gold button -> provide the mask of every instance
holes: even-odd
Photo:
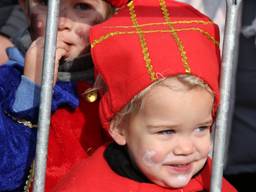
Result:
[[[96,101],[98,97],[97,91],[95,90],[91,90],[93,91],[90,91],[86,93],[85,94],[85,99],[89,102],[91,103]]]

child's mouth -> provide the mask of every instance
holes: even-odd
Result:
[[[186,173],[191,171],[192,169],[192,163],[187,163],[185,164],[169,164],[168,167],[168,171],[178,173]]]

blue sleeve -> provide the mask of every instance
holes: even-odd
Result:
[[[10,67],[6,67],[8,70],[0,70],[0,74],[4,71],[5,77],[12,77],[8,81],[9,86],[5,86],[4,80],[0,78],[0,83],[4,86],[0,86],[2,91],[1,95],[2,95],[0,102],[0,191],[23,191],[22,189],[27,178],[27,175],[35,155],[36,141],[36,133],[37,129],[32,129],[20,123],[18,123],[12,118],[22,119],[22,117],[28,117],[28,114],[31,113],[32,109],[27,109],[25,108],[31,104],[27,103],[22,106],[22,101],[27,102],[30,96],[24,97],[22,95],[22,90],[18,90],[24,87],[31,86],[30,82],[20,83],[19,72]],[[55,110],[63,105],[69,105],[75,109],[78,105],[78,100],[75,95],[72,83],[65,83],[59,82],[54,88],[52,110]],[[16,106],[20,109],[23,107],[24,111],[18,112],[14,112]],[[14,97],[18,97],[21,93],[19,100],[15,101]],[[33,108],[38,109],[38,101],[35,107]],[[22,85],[23,83],[28,85]],[[33,114],[29,116],[32,117]]]
[[[16,91],[15,95],[15,99],[12,107],[14,112],[18,113],[19,112],[35,108],[39,106],[40,98],[40,87],[35,84],[25,76],[22,75],[21,81]]]
[[[16,75],[15,83],[19,83],[17,87],[15,88],[6,83],[5,78],[12,76],[12,72],[7,72],[11,74],[9,76],[6,72],[2,79],[0,76],[0,99],[1,97],[1,88],[3,92],[13,93],[15,94],[10,94],[6,101],[4,105],[5,110],[17,118],[21,119],[25,119],[35,124],[37,123],[38,117],[40,98],[40,87],[35,84],[25,77],[21,75],[23,70],[24,60],[22,55],[17,48],[8,48],[7,51],[9,57],[9,61],[5,64],[3,68],[9,68],[9,71],[17,71],[18,75]],[[75,92],[74,84],[71,82],[57,82],[53,90],[52,105],[52,112],[56,111],[59,107],[64,106],[68,106],[74,109],[78,106],[79,102],[78,97]],[[5,99],[4,93],[2,93]],[[2,74],[1,69],[0,72]]]
[[[31,81],[30,87],[28,81],[26,81],[24,77],[22,78],[23,69],[24,63],[24,58],[17,48],[8,48],[7,53],[9,58],[8,62],[0,67],[0,98],[2,101],[2,106],[3,110],[16,117],[20,119],[20,118],[28,120],[34,123],[38,122],[37,121],[38,107],[31,108],[31,107],[28,103],[32,102],[32,104],[38,105],[32,100],[30,100],[32,94],[27,92],[32,90],[31,87],[33,87]],[[26,108],[26,110],[21,110],[21,103],[24,103],[23,108]],[[18,96],[16,102],[16,93],[18,90]],[[16,108],[12,108],[14,104]],[[30,96],[30,98],[26,97]],[[27,89],[22,89],[25,88]]]
[[[40,97],[40,87],[35,84],[28,79],[24,76],[22,76],[20,83],[13,97],[9,97],[7,101],[5,106],[8,112],[16,117],[20,119],[25,119],[30,121],[35,124],[37,122],[39,109]],[[79,106],[79,100],[77,95],[75,91],[74,84],[71,82],[57,82],[53,89],[52,103],[51,108],[52,113],[62,106],[69,106],[72,110]]]
[[[21,124],[15,122],[10,118],[6,115],[1,105],[0,106],[0,166],[0,191],[19,191],[20,187],[23,187],[27,177],[28,172],[33,160],[35,152],[36,142],[36,129],[31,129]]]
[[[20,97],[22,94],[22,86],[31,89],[31,84],[25,80],[22,76],[23,62],[22,57],[17,57],[16,50],[13,50],[10,54],[10,60],[4,65],[0,66],[0,191],[22,191],[22,188],[27,177],[28,172],[35,155],[36,139],[36,133],[37,129],[32,129],[14,120],[14,118],[19,119],[24,119],[29,120],[29,117],[33,119],[36,124],[37,121],[37,115],[38,103],[37,107],[33,106],[30,109],[28,103],[23,106],[21,105],[22,99],[20,98],[16,100],[16,97]],[[73,108],[78,107],[78,99],[75,93],[73,84],[70,82],[63,83],[59,81],[54,88],[52,108],[54,110],[63,105],[68,105]],[[23,111],[15,112],[16,107],[23,107],[26,106]],[[23,97],[24,101],[29,99]]]
[[[79,98],[75,90],[75,84],[72,82],[67,82],[57,81],[56,85],[55,85],[53,90],[52,105],[52,112],[56,110],[58,108],[62,106],[71,107],[69,108],[74,109],[78,107],[79,103]]]
[[[34,156],[36,143],[36,129],[31,129],[23,125],[18,123],[11,118],[7,115],[8,111],[9,102],[12,102],[17,88],[21,79],[21,71],[16,68],[9,65],[2,65],[0,68],[0,191],[22,191],[20,187],[23,187],[25,181]]]

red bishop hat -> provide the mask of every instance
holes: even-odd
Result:
[[[105,0],[112,5],[114,7],[118,8],[123,6],[130,0]]]
[[[115,15],[107,21],[92,28],[90,36],[91,47],[91,51],[97,73],[102,77],[107,86],[107,91],[104,93],[100,102],[100,115],[103,126],[107,129],[109,128],[109,123],[116,113],[120,111],[132,98],[159,78],[181,74],[191,74],[200,78],[206,82],[214,92],[215,96],[214,111],[216,111],[219,101],[219,73],[220,63],[219,40],[219,31],[217,25],[213,23],[210,19],[189,5],[171,0],[132,0],[122,9]]]

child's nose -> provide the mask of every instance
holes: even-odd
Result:
[[[58,25],[58,29],[61,30],[71,30],[72,28],[72,20],[69,18],[65,16],[61,15],[59,17]]]
[[[62,4],[60,8],[59,18],[58,25],[58,29],[60,30],[71,29],[72,27],[72,22],[73,24],[72,20],[71,13],[68,5],[64,4]]]
[[[193,153],[194,151],[194,146],[192,141],[191,141],[187,138],[180,138],[179,141],[178,140],[174,148],[174,154],[177,155],[189,155]]]

